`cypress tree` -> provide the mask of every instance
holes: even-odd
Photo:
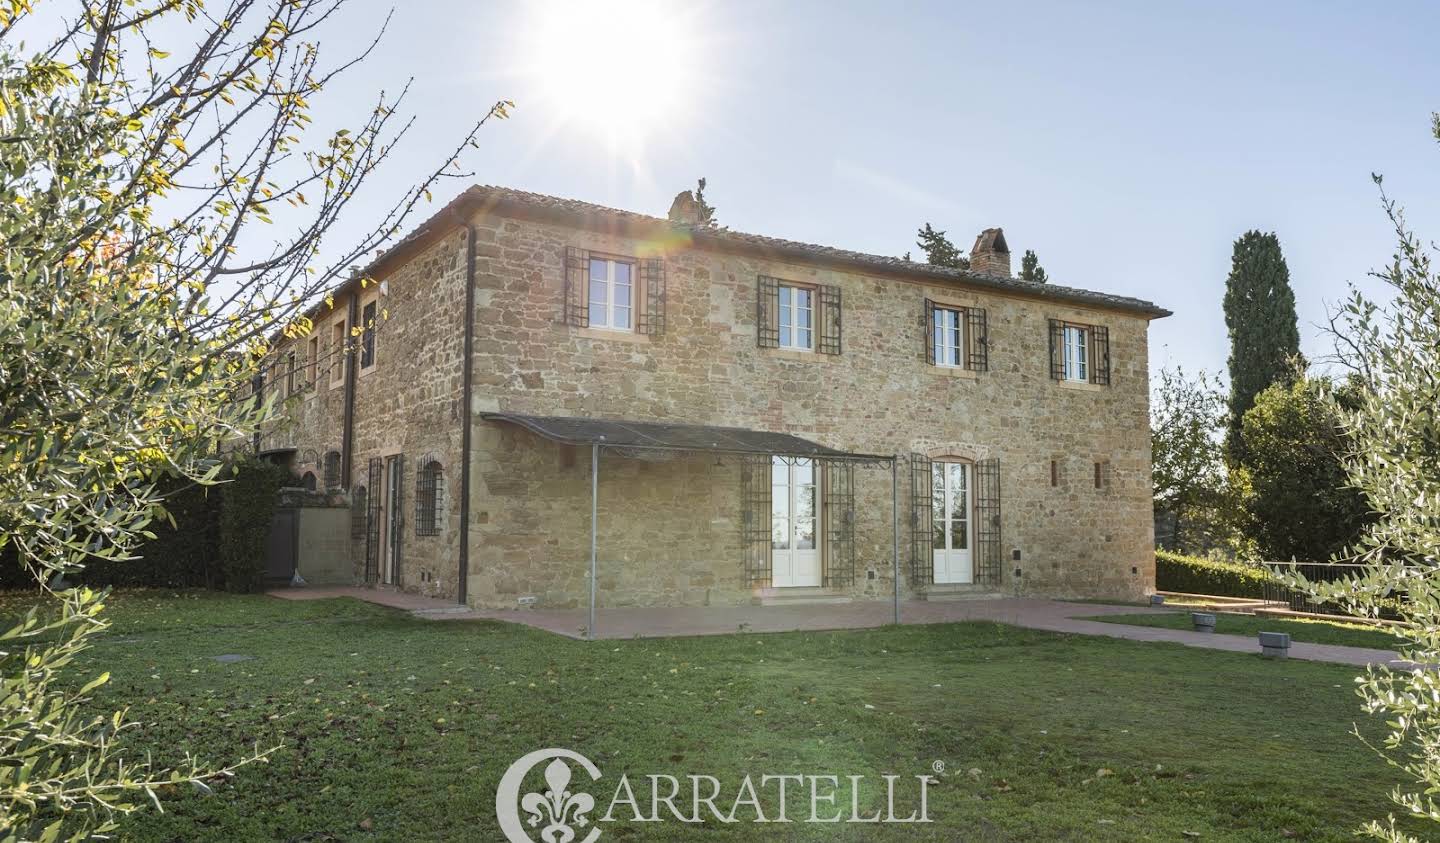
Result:
[[[945,231],[934,229],[928,221],[917,233],[917,245],[926,256],[927,264],[962,269],[969,269],[969,261],[962,251],[949,240]]]
[[[1033,250],[1026,250],[1022,258],[1019,277],[1023,280],[1038,283],[1044,283],[1048,282],[1048,276],[1043,267],[1039,264],[1037,256]]]
[[[1292,379],[1299,354],[1299,338],[1294,294],[1290,285],[1289,274],[1277,235],[1251,230],[1235,241],[1223,305],[1224,316],[1231,344],[1228,366],[1230,380],[1229,417],[1226,445],[1232,461],[1243,462],[1243,449],[1240,433],[1243,416],[1254,404],[1256,395],[1272,384]]]

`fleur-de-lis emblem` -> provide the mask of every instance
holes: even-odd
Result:
[[[532,792],[524,795],[520,802],[521,809],[529,814],[528,824],[533,828],[545,824],[540,830],[540,838],[546,843],[570,843],[577,837],[576,828],[582,829],[590,823],[586,815],[595,808],[595,802],[592,796],[584,792],[572,793],[568,788],[572,775],[569,767],[563,760],[556,758],[546,767],[544,775],[548,789],[543,793]]]

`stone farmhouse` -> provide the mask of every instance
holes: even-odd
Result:
[[[284,400],[256,448],[291,465],[299,485],[325,490],[344,511],[329,522],[344,562],[331,581],[387,585],[488,608],[584,606],[593,590],[601,606],[893,599],[932,599],[992,594],[1135,599],[1154,589],[1147,323],[1169,312],[1144,300],[1016,279],[1003,231],[990,228],[978,236],[966,271],[703,226],[688,192],[662,218],[498,187],[469,188],[310,312],[313,331],[278,343],[263,386]],[[302,550],[299,570],[313,581]]]

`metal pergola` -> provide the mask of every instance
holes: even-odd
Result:
[[[591,451],[590,494],[589,600],[586,638],[595,639],[598,571],[598,482],[601,451],[606,449],[623,457],[648,452],[702,453],[753,459],[778,457],[869,465],[888,465],[891,473],[892,509],[892,562],[894,623],[900,623],[900,557],[897,456],[840,451],[791,434],[706,425],[530,415],[502,412],[481,412],[482,419],[516,425],[544,438],[570,446],[589,446]]]

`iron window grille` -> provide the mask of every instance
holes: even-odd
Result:
[[[376,319],[378,311],[377,302],[372,301],[364,305],[362,312],[361,325],[362,329],[360,355],[360,369],[367,369],[375,366],[375,345]]]
[[[931,365],[955,366],[978,372],[988,370],[988,330],[987,313],[985,309],[941,304],[925,298],[922,319],[922,331],[924,347],[924,359]],[[944,330],[951,327],[942,323],[949,321],[943,317],[943,313],[954,313],[953,330],[958,330],[962,335],[953,343],[941,343],[938,335]],[[955,348],[955,363],[943,358],[942,348]]]
[[[631,323],[637,333],[648,335],[663,335],[666,329],[667,289],[667,274],[664,258],[654,257],[640,260],[606,256],[602,259],[630,264],[632,270],[631,283],[640,286],[632,300],[637,308]],[[571,246],[566,248],[564,263],[564,285],[562,311],[559,322],[582,328],[591,327],[589,304],[591,260],[599,257],[587,249]]]
[[[416,476],[416,514],[415,535],[420,536],[435,536],[440,534],[440,520],[439,515],[442,510],[443,470],[440,462],[433,457],[424,457],[420,463],[421,467]]]
[[[351,503],[351,538],[358,541],[367,537],[368,514],[367,495],[367,486],[361,485],[354,490]]]
[[[849,587],[855,583],[855,473],[853,462],[823,461],[823,498],[825,533],[825,568],[822,582],[827,587]]]
[[[1108,327],[1065,322],[1061,320],[1049,319],[1050,375],[1052,380],[1077,380],[1107,387],[1111,382],[1111,365]],[[1067,365],[1066,330],[1083,332],[1083,363],[1086,368],[1083,378],[1068,378]]]
[[[372,584],[379,582],[380,518],[380,504],[383,494],[383,462],[379,457],[368,460],[368,475],[367,484],[369,489],[374,490],[366,499],[366,528],[365,581]]]
[[[741,544],[743,551],[742,565],[746,585],[752,587],[768,587],[772,584],[773,571],[771,559],[771,515],[772,511],[771,488],[771,461],[767,459],[763,462],[749,460],[741,463]]]
[[[665,261],[659,258],[646,258],[641,265],[641,281],[640,310],[636,325],[638,333],[648,335],[661,335],[665,333],[666,323],[666,287],[667,283]]]
[[[780,291],[782,286],[810,292],[812,321],[808,329],[813,333],[812,344],[803,346],[824,354],[837,355],[842,354],[842,291],[836,285],[800,285],[788,284],[778,279],[763,275],[757,277],[757,303],[756,307],[757,345],[763,348],[781,348]]]
[[[910,585],[914,587],[933,583],[934,563],[933,485],[932,469],[933,461],[923,454],[911,453],[910,458],[910,526],[911,530]]]
[[[331,491],[338,489],[341,483],[341,456],[339,452],[331,450],[325,454],[323,468],[324,481],[326,490]]]
[[[1001,501],[1000,466],[998,457],[976,461],[975,465],[976,491],[974,506],[975,530],[978,555],[975,577],[976,584],[999,586],[1002,580]]]

